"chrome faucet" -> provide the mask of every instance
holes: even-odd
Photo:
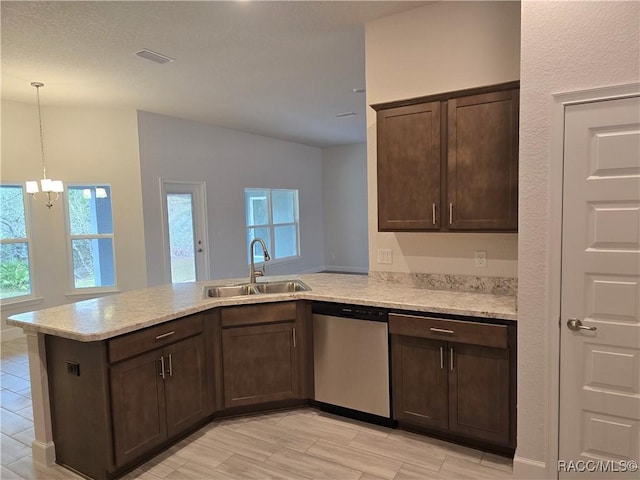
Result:
[[[263,264],[263,271],[255,271],[255,253],[254,248],[256,242],[260,243],[263,250],[264,262],[265,262],[270,260],[271,258],[266,247],[266,245],[263,239],[257,237],[252,240],[250,244],[250,253],[251,257],[249,277],[249,282],[252,284],[256,283],[256,276],[264,276],[264,263]]]

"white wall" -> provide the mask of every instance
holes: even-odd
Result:
[[[371,22],[366,25],[366,73],[367,105],[511,81],[519,79],[520,2],[438,2]],[[369,222],[369,254],[370,270],[517,277],[517,234],[409,233],[377,233],[376,112],[368,108],[367,119]],[[394,265],[377,265],[377,248],[389,248],[393,250]],[[488,266],[480,271],[474,267],[473,250],[487,250]]]
[[[368,272],[368,233],[367,202],[367,153],[366,144],[353,144],[322,149],[322,178],[325,234],[324,239],[326,269],[334,271],[357,272]]]
[[[301,259],[277,265],[267,263],[267,275],[316,271],[322,269],[324,264],[322,201],[322,161],[320,149],[242,132],[145,112],[138,112],[138,122],[148,277],[149,285],[163,284],[165,276],[163,258],[160,180],[192,182],[206,182],[210,270],[210,278],[226,278],[248,276],[244,200],[244,187],[284,188],[299,189]]]
[[[49,177],[62,180],[66,183],[106,183],[111,185],[117,279],[117,286],[121,291],[146,287],[146,274],[142,209],[136,114],[134,110],[43,107],[42,111],[46,161]],[[6,327],[5,320],[8,315],[67,303],[85,298],[65,295],[70,292],[72,279],[68,269],[63,207],[60,199],[50,211],[43,203],[33,202],[30,206],[32,221],[34,279],[35,293],[42,300],[23,305],[2,305],[2,328]],[[2,101],[2,147],[1,182],[23,184],[26,179],[40,179],[42,174],[37,106],[9,101]]]
[[[560,192],[550,192],[551,174],[552,94],[628,83],[640,80],[640,2],[549,2],[527,1],[522,3],[520,166],[520,202],[518,290],[518,448],[516,454],[515,471],[521,479],[538,474],[556,478],[556,467],[551,452],[555,436],[554,419],[548,412],[547,393],[552,369],[557,371],[559,359],[550,357],[547,343],[551,328],[556,329],[559,306],[551,304],[560,294],[553,291],[552,277],[557,274],[558,265],[551,265],[550,260],[558,246],[549,234],[555,228],[550,219],[550,197],[559,198]]]

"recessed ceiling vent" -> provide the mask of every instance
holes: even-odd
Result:
[[[135,55],[144,59],[160,64],[168,63],[174,61],[174,59],[170,57],[161,54],[147,49],[142,49],[133,53],[136,54]]]

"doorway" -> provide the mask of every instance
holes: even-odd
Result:
[[[179,283],[205,280],[209,278],[209,258],[207,237],[206,214],[205,183],[161,181],[164,239],[164,248],[165,280],[169,283]]]
[[[612,94],[603,89],[599,99],[578,94],[563,103],[563,145],[561,255],[559,331],[550,329],[557,339],[551,342],[559,359],[557,463],[558,478],[637,478],[636,464],[640,459],[640,99],[636,85],[633,94]]]

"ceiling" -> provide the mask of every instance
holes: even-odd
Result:
[[[387,1],[205,1],[195,2],[173,1],[125,2],[116,1],[50,2],[1,1],[2,99],[35,103],[36,96],[31,81],[40,81],[46,85],[40,92],[42,106],[132,108],[202,122],[319,147],[366,142],[366,93],[352,91],[365,88],[364,24],[369,21],[422,5],[429,2]],[[173,62],[160,65],[140,58],[132,53],[145,48],[173,58]],[[352,111],[358,115],[341,118],[335,116]]]

